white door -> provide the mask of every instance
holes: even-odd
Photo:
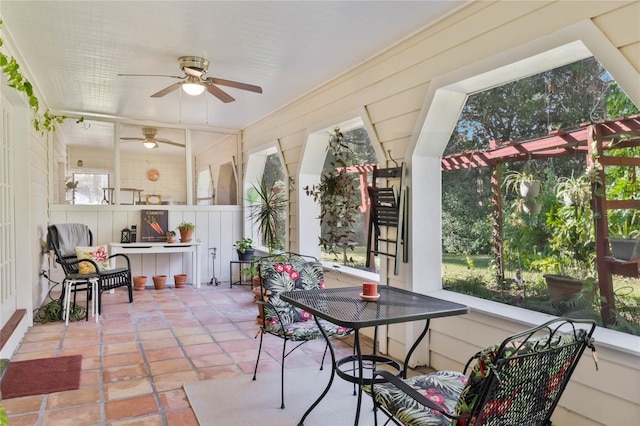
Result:
[[[17,302],[15,255],[15,234],[14,207],[15,203],[14,196],[14,172],[13,168],[14,158],[12,127],[12,108],[10,103],[3,95],[1,100],[2,112],[2,118],[0,122],[0,132],[1,136],[0,145],[0,312],[1,326],[4,326],[16,310]]]

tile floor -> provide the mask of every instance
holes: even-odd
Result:
[[[143,291],[134,291],[134,303],[126,303],[126,292],[121,288],[113,294],[103,294],[103,314],[97,324],[94,320],[70,322],[68,327],[62,322],[38,324],[31,328],[11,361],[79,354],[83,355],[80,389],[43,395],[6,399],[1,402],[8,413],[11,426],[90,425],[198,425],[182,387],[184,382],[253,373],[258,346],[256,317],[257,309],[248,286],[230,288],[226,282],[217,287],[204,285],[199,290],[191,287],[158,290],[148,287]],[[319,366],[324,348],[323,340],[303,345],[287,358],[286,365],[292,367]],[[258,372],[278,370],[283,341],[267,334]],[[336,357],[352,353],[351,338],[336,344]]]

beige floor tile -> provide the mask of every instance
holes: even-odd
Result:
[[[150,379],[147,378],[143,379],[137,379],[110,383],[106,383],[104,386],[105,397],[108,401],[134,397],[142,395],[151,394],[153,390]]]

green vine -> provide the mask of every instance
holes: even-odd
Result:
[[[34,93],[32,84],[21,74],[19,65],[14,57],[6,54],[0,50],[0,67],[2,71],[6,76],[8,85],[18,91],[23,93],[27,96],[29,105],[33,113],[33,119],[32,123],[34,128],[39,134],[43,136],[47,133],[55,131],[55,123],[60,124],[69,117],[65,115],[55,115],[48,110],[41,114],[39,111],[39,101]],[[75,123],[83,123],[84,117],[79,117]],[[4,46],[4,40],[0,37],[0,49]],[[3,22],[0,19],[0,29]]]

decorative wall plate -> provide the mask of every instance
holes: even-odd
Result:
[[[158,170],[156,169],[149,169],[147,173],[147,176],[150,181],[156,181],[159,179],[160,175]]]

